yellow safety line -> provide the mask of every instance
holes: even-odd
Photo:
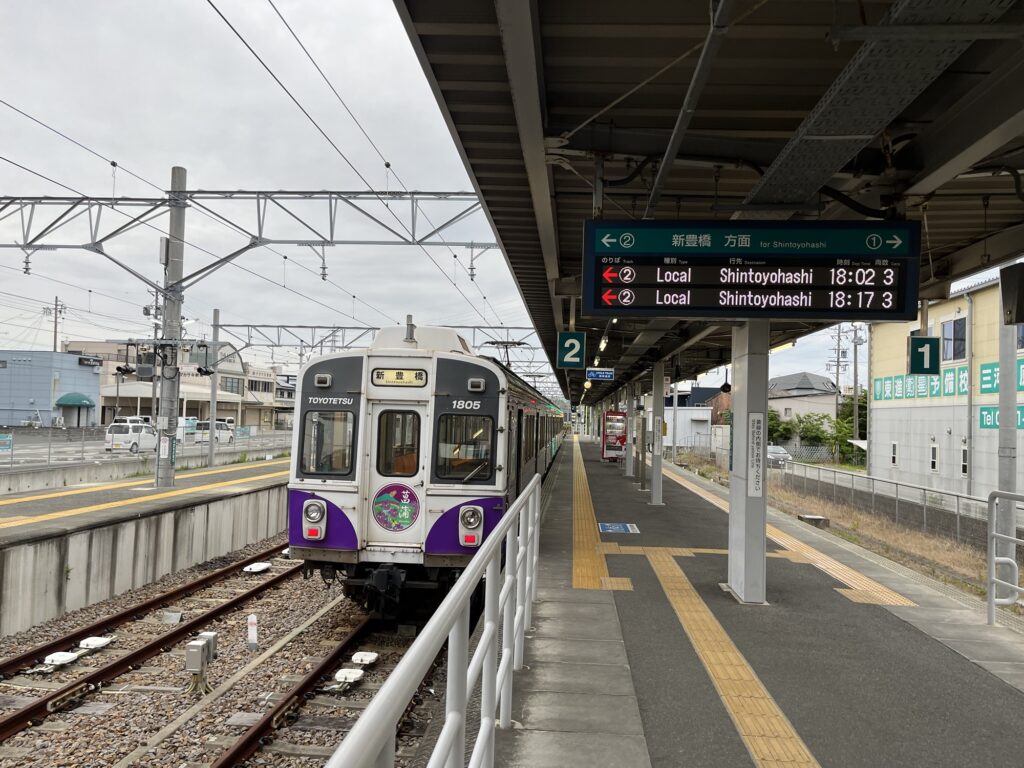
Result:
[[[148,484],[153,482],[152,478],[141,480],[112,483],[96,486],[49,492],[26,497],[22,497],[11,499],[0,499],[0,506],[6,506],[20,503],[92,493],[121,488],[135,487]],[[264,467],[288,463],[291,459],[280,459],[271,461],[253,462],[242,465],[235,465],[175,475],[179,479],[184,479],[224,473],[243,471],[257,467]]]
[[[593,504],[578,438],[574,436],[573,471],[573,578],[572,583],[574,589],[632,590],[632,583],[629,578],[609,577],[606,560],[603,553]]]
[[[882,605],[907,606],[916,606],[914,602],[872,579],[824,554],[807,544],[771,525],[766,525],[768,539],[804,558],[821,570],[846,585],[850,589],[836,589],[840,594],[854,602]],[[683,487],[725,511],[729,511],[728,503],[714,495],[668,470],[663,470],[663,474]]]
[[[266,479],[288,476],[288,470],[187,488],[179,489],[133,498],[97,504],[78,508],[31,516],[4,519],[0,520],[0,529],[15,527],[41,522],[75,516],[92,512],[134,505],[146,502],[189,495],[208,490],[223,488]]]
[[[819,765],[786,716],[694,588],[667,548],[645,548],[648,559],[691,644],[700,659],[757,768],[815,768]]]

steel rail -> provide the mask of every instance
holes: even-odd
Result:
[[[229,577],[241,567],[269,558],[282,551],[287,546],[282,544],[273,547],[214,571],[180,586],[75,630],[55,639],[38,645],[20,654],[0,661],[0,679],[5,678],[41,660],[51,653],[62,650],[87,637],[103,633],[110,629],[170,603],[193,592]]]
[[[279,727],[283,719],[300,706],[304,699],[339,662],[356,644],[377,627],[379,621],[368,616],[363,619],[323,660],[282,696],[278,703],[244,733],[241,738],[215,760],[210,768],[231,768],[240,764],[259,749],[261,745],[267,742],[268,735]]]
[[[301,570],[300,563],[266,580],[220,605],[182,624],[86,675],[37,699],[30,704],[0,718],[0,742],[26,728],[42,721],[51,713],[60,709],[64,704],[101,687],[106,682],[133,668],[226,613],[236,609],[254,597],[297,575]]]

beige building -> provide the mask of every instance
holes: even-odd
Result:
[[[116,367],[125,365],[125,345],[112,342],[82,341],[68,341],[63,345],[66,352],[93,357],[101,360],[100,385],[100,424],[109,424],[116,415],[124,416],[131,415],[152,416],[154,400],[158,395],[158,382],[138,380],[137,373],[122,377],[116,373]],[[216,359],[212,351],[196,346],[184,353],[180,364],[179,417],[191,416],[200,419],[210,418],[210,378],[197,373],[200,366],[209,367]],[[221,356],[218,363],[219,380],[218,393],[218,418],[234,418],[237,423],[241,423],[247,376],[241,356],[230,346]],[[132,348],[129,363],[133,369],[139,366]],[[139,351],[142,360],[152,353],[144,346]]]
[[[872,324],[870,339],[869,473],[931,488],[984,496],[997,487],[1000,299],[997,279],[963,289],[948,299],[929,303],[927,335],[940,338],[941,374],[936,376],[908,376],[907,337],[920,331],[920,321]],[[1017,397],[1018,456],[1024,447],[1024,326],[1017,326],[1017,356],[1015,376]],[[1024,487],[1024,475],[1018,462],[1018,487]]]

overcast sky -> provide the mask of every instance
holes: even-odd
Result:
[[[120,165],[116,174],[108,163],[0,103],[0,155],[83,194],[159,196],[158,190],[130,176],[128,170],[166,190],[173,164],[186,167],[191,189],[401,189],[448,191],[472,189],[391,2],[273,0],[393,168],[392,174],[314,69],[268,3],[261,0],[213,0],[365,178],[365,183],[337,154],[206,2],[191,0],[81,2],[77,0],[4,1],[0,6],[0,99]],[[531,325],[502,256],[494,250],[480,257],[475,285],[446,248],[430,250],[456,288],[418,247],[336,247],[326,252],[330,284],[319,279],[319,258],[306,247],[278,246],[280,255],[261,248],[243,255],[236,267],[228,267],[188,291],[184,312],[194,332],[208,335],[212,309],[219,306],[223,323],[388,325],[411,313],[418,323]],[[39,251],[31,257],[31,275],[24,275],[21,250],[0,250],[0,348],[49,348],[53,321],[41,309],[57,295],[67,306],[61,338],[102,339],[144,335],[148,326],[141,307],[150,301],[144,284],[98,255],[84,251]],[[159,232],[143,227],[109,244],[108,252],[155,281],[163,274],[158,262]],[[186,241],[215,254],[226,254],[246,242],[238,233],[190,210],[186,217]],[[801,370],[825,373],[830,336],[819,334],[772,358],[772,375]],[[56,184],[0,160],[0,195],[73,195]],[[494,239],[484,217],[477,214],[453,228],[448,237],[482,242]],[[217,209],[250,230],[256,226],[256,205],[231,203]],[[376,237],[371,221],[352,211],[341,223],[350,232]],[[366,207],[398,227],[392,212],[409,226],[408,210],[371,203]],[[307,238],[283,213],[267,221],[282,235]],[[0,222],[0,243],[21,239],[18,216]],[[211,261],[208,253],[186,246],[186,273]],[[423,211],[438,224],[458,211],[452,204],[434,204]],[[76,222],[56,241],[83,242],[86,230]],[[326,223],[326,208],[301,210],[317,227]],[[102,223],[111,227],[128,219],[108,209]],[[468,265],[468,251],[458,247],[454,252]],[[152,223],[165,230],[166,216]]]

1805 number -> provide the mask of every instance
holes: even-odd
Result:
[[[482,405],[481,401],[471,400],[452,400],[452,410],[477,410],[481,409]]]

